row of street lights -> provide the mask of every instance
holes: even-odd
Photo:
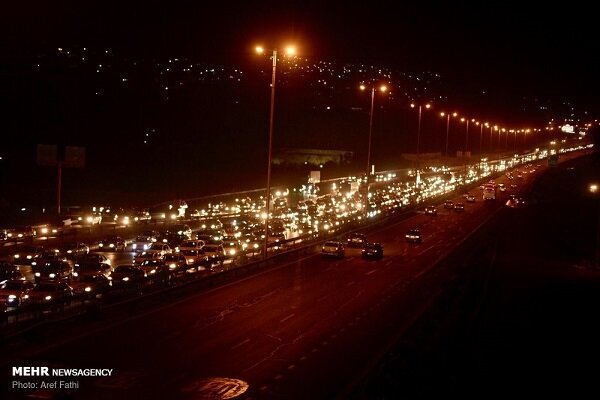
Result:
[[[277,61],[278,49],[271,49],[272,69],[269,126],[268,153],[266,195],[265,238],[263,253],[264,257],[267,258],[267,252],[269,235],[270,211],[271,178],[274,113]],[[368,87],[364,84],[359,86],[362,91],[369,89],[371,92],[371,99],[369,117],[369,130],[367,156],[367,166],[366,173],[367,179],[372,174],[371,157],[372,131],[375,93],[377,91],[384,93],[388,88],[384,85],[377,86],[372,84]],[[502,132],[507,132],[506,143],[508,146],[508,133],[514,131],[515,137],[514,141],[516,151],[516,138],[517,132],[529,133],[529,130],[512,130],[500,129],[496,126],[492,126],[487,122],[483,123],[472,119],[470,120],[464,117],[460,120],[466,123],[465,145],[464,150],[466,154],[468,147],[468,143],[469,121],[470,121],[480,126],[480,135],[479,152],[481,155],[483,138],[483,130],[484,126],[490,128],[490,147],[492,142],[492,129]],[[417,144],[416,148],[417,166],[419,166],[420,156],[420,140],[421,130],[422,108],[430,109],[432,105],[428,103],[422,104],[411,103],[411,108],[418,108]],[[445,113],[443,112],[439,115],[447,117],[446,128],[445,156],[448,156],[450,121],[450,117],[457,117],[458,113]],[[296,54],[295,48],[292,46],[285,47],[285,55],[292,56]],[[265,54],[265,49],[261,46],[257,46],[255,49],[258,54]],[[500,132],[498,142],[500,146]]]

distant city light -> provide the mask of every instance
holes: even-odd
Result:
[[[593,183],[591,184],[590,184],[588,188],[591,193],[597,193],[599,188],[598,185],[599,184]]]

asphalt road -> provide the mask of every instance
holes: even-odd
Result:
[[[420,213],[388,226],[367,231],[369,240],[384,243],[385,257],[379,261],[362,260],[358,249],[348,249],[344,260],[324,259],[317,253],[293,260],[269,270],[157,308],[133,311],[124,319],[100,315],[94,322],[42,342],[34,338],[19,352],[7,350],[2,357],[2,398],[25,398],[29,395],[55,395],[57,390],[40,390],[41,379],[11,377],[11,366],[44,366],[66,368],[113,368],[113,376],[100,378],[86,377],[78,378],[79,388],[68,390],[69,398],[78,399],[178,399],[223,398],[248,384],[240,398],[287,399],[328,399],[349,396],[352,390],[403,337],[408,337],[418,324],[461,288],[479,288],[488,281],[485,267],[468,280],[462,279],[465,263],[440,263],[476,230],[503,211],[507,193],[501,193],[498,201],[467,203],[465,213],[440,208],[437,218]],[[424,235],[422,244],[407,244],[403,234],[411,227],[420,227]],[[38,389],[15,389],[10,386],[14,380],[34,382]],[[519,181],[518,190],[523,190],[536,174],[529,174]],[[435,329],[441,333],[454,326],[447,324]]]
[[[480,247],[487,241],[487,249],[477,253],[464,269],[473,277],[479,274],[461,293],[423,314],[418,323],[380,359],[379,363],[348,394],[347,399],[426,399],[442,397],[479,398],[559,398],[579,399],[596,397],[600,354],[600,329],[597,318],[600,302],[600,269],[597,264],[600,245],[600,197],[588,190],[590,183],[600,183],[600,163],[588,156],[563,163],[549,170],[536,182],[527,195],[530,206],[519,210],[505,209],[477,240]],[[439,334],[431,334],[434,325]]]

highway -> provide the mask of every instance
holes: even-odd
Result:
[[[480,189],[474,189],[478,201],[466,204],[464,214],[438,206],[438,216],[429,216],[419,212],[386,226],[365,231],[369,240],[384,244],[384,259],[376,261],[362,260],[359,249],[347,248],[344,260],[323,259],[318,252],[277,265],[265,271],[197,294],[191,297],[144,310],[135,309],[124,318],[96,317],[102,319],[42,341],[33,340],[17,352],[7,351],[2,363],[6,371],[15,365],[72,368],[113,368],[115,376],[98,378],[82,377],[78,388],[69,392],[72,399],[129,399],[133,398],[172,399],[222,398],[237,391],[242,393],[236,398],[291,399],[330,399],[343,394],[365,371],[377,356],[386,351],[429,307],[458,281],[460,270],[452,267],[438,268],[440,261],[503,207],[509,192],[500,192],[498,201],[481,201]],[[407,243],[404,236],[407,230],[418,226],[424,235],[421,244]],[[3,398],[20,398],[31,391],[10,391],[5,384],[1,393]],[[529,174],[519,181],[518,191],[523,190],[534,174]],[[32,392],[49,393],[38,388]],[[464,202],[462,197],[453,200]]]

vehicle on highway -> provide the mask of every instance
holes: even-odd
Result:
[[[485,185],[482,191],[482,199],[485,200],[495,200],[496,198],[496,187],[497,186],[488,184],[486,185]]]
[[[111,290],[113,281],[103,274],[84,274],[73,279],[70,283],[74,295],[92,298],[102,295]]]
[[[90,253],[79,257],[75,260],[75,264],[80,263],[78,264],[89,263],[98,263],[111,264],[111,260],[105,255],[101,253]]]
[[[62,244],[62,245],[58,247],[59,253],[63,254],[69,259],[74,259],[83,255],[88,254],[90,250],[88,245],[82,242],[67,242]]]
[[[138,265],[145,273],[147,278],[157,280],[162,280],[167,278],[169,274],[168,267],[165,262],[163,258],[157,259],[145,260]]]
[[[340,241],[326,241],[322,246],[321,252],[322,256],[326,257],[330,257],[343,258],[345,255],[345,251],[344,244]]]
[[[151,245],[157,241],[157,237],[159,236],[159,232],[154,230],[147,230],[136,236],[132,246],[133,251],[138,252],[142,252],[148,249]]]
[[[182,240],[188,240],[192,238],[192,229],[186,224],[177,224],[170,226],[167,228],[167,232],[172,234],[177,235],[184,237],[186,237]]]
[[[453,209],[454,207],[454,202],[451,200],[446,200],[444,203],[444,208],[447,209]]]
[[[527,202],[521,197],[515,195],[511,195],[511,197],[506,201],[505,205],[510,208],[516,208],[514,209],[520,208],[524,208],[527,206]]]
[[[65,261],[47,261],[41,264],[36,264],[32,269],[34,276],[35,282],[40,282],[48,280],[59,281],[65,281],[67,282],[71,280],[73,275],[73,266],[69,262]]]
[[[58,307],[71,302],[73,295],[72,289],[66,281],[45,281],[37,284],[35,286],[28,294],[28,305],[52,306],[56,306]]]
[[[178,253],[167,254],[163,257],[163,261],[167,268],[168,272],[171,277],[178,278],[182,278],[186,276],[186,273],[190,267],[188,266],[186,256],[180,252]]]
[[[223,239],[223,243],[222,245],[225,252],[227,258],[233,258],[241,253],[242,247],[239,241],[236,237],[232,236],[225,236]]]
[[[11,279],[4,282],[0,288],[0,303],[5,305],[7,307],[11,307],[15,308],[26,304],[29,297],[29,292],[33,289],[34,285],[32,282],[21,279]]]
[[[365,234],[354,232],[350,233],[346,236],[346,243],[348,247],[363,247],[367,242],[367,238]]]
[[[223,224],[222,223],[219,219],[215,218],[208,218],[200,220],[200,229],[202,230],[206,229],[219,230],[223,228]]]
[[[181,254],[185,257],[187,265],[193,265],[201,263],[203,261],[207,261],[208,257],[204,255],[203,251],[200,249],[188,249],[184,250],[181,250],[180,253]]]
[[[224,247],[222,245],[214,244],[206,244],[202,250],[205,256],[207,256],[211,263],[216,264],[223,264],[223,262],[226,258]]]
[[[383,247],[380,243],[374,242],[367,242],[361,252],[361,256],[366,259],[381,259],[383,256]]]
[[[44,246],[28,245],[21,248],[12,255],[12,259],[15,264],[22,265],[31,265],[31,262],[42,255],[44,251]]]
[[[158,243],[153,243],[144,253],[148,254],[151,253],[155,253],[160,255],[161,256],[172,252],[172,250],[169,244],[156,242]]]
[[[422,237],[421,232],[419,228],[412,228],[406,233],[405,237],[407,242],[410,243],[421,243],[422,241]]]
[[[127,246],[126,240],[119,236],[114,235],[110,235],[101,239],[96,243],[99,251],[106,251],[110,252],[115,251],[124,251]]]
[[[467,193],[465,196],[465,198],[466,202],[471,203],[472,203],[476,202],[476,198],[475,195],[471,194],[472,193]]]
[[[75,263],[74,266],[73,277],[75,278],[79,277],[83,275],[93,275],[102,274],[108,277],[112,274],[113,268],[110,264],[99,262],[87,262],[83,263]]]
[[[18,266],[10,262],[6,261],[0,261],[0,284],[2,284],[9,280],[16,279],[25,279],[20,270]]]
[[[180,242],[179,248],[180,252],[186,250],[200,250],[204,246],[205,242],[201,240],[193,239],[189,240],[187,240],[181,243]]]
[[[147,276],[143,269],[137,265],[127,264],[123,264],[116,267],[111,275],[113,288],[126,288],[141,287],[146,281]]]
[[[147,260],[162,259],[163,255],[162,255],[158,252],[144,252],[140,253],[136,253],[136,254],[133,259],[133,263],[137,265],[138,265]]]
[[[465,211],[465,207],[464,203],[460,202],[458,202],[454,204],[454,211],[458,213],[461,213]]]
[[[430,205],[431,206],[426,206],[424,211],[425,215],[437,216],[437,207]]]

